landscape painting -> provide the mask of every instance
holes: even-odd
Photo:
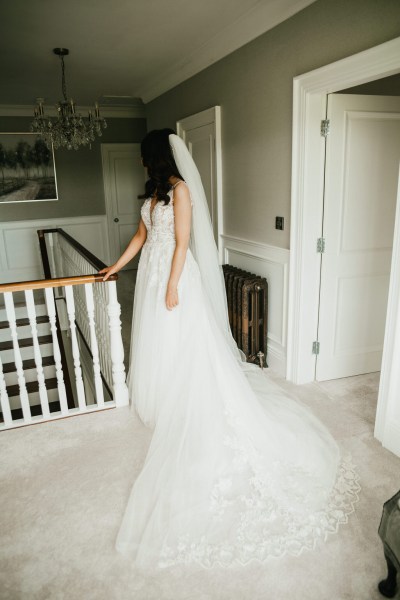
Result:
[[[49,149],[44,141],[37,134],[23,133],[0,133],[0,203],[58,200],[55,166],[53,149]]]

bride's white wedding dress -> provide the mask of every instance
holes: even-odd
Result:
[[[135,565],[141,567],[166,567],[181,563],[197,562],[204,566],[244,564],[253,559],[264,560],[287,553],[298,554],[338,528],[352,511],[359,487],[352,463],[342,459],[336,442],[310,410],[289,397],[257,365],[239,364],[213,319],[202,284],[198,265],[189,247],[178,285],[179,303],[171,312],[166,308],[165,297],[175,245],[173,194],[169,203],[157,202],[150,216],[151,198],[143,202],[141,214],[147,229],[147,238],[141,252],[134,297],[130,365],[128,376],[131,403],[144,423],[155,430],[143,469],[133,486],[116,541],[116,550],[131,557]]]

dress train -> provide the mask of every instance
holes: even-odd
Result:
[[[358,477],[350,459],[342,458],[337,444],[327,429],[309,409],[291,398],[257,366],[238,362],[216,324],[202,286],[199,268],[189,248],[178,285],[179,305],[169,312],[165,305],[165,294],[175,245],[173,191],[168,205],[158,201],[150,217],[150,198],[143,203],[141,214],[149,232],[140,257],[135,290],[128,383],[132,406],[145,424],[153,429],[152,441],[142,470],[132,488],[116,541],[116,550],[130,557],[137,567],[166,567],[178,564],[198,563],[205,567],[245,564],[252,560],[265,560],[288,553],[298,555],[347,521],[359,493]]]

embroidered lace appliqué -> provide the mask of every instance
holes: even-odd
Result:
[[[301,510],[296,511],[296,502],[292,509],[282,508],[279,504],[272,480],[262,479],[255,475],[249,476],[248,485],[249,493],[245,496],[228,496],[234,488],[234,479],[221,479],[215,484],[210,500],[210,524],[221,522],[226,512],[234,510],[237,514],[235,531],[231,532],[230,539],[215,545],[203,535],[196,542],[184,535],[179,538],[174,546],[165,544],[162,551],[159,566],[164,567],[195,562],[209,568],[215,565],[228,566],[236,563],[244,565],[253,560],[264,561],[288,554],[298,556],[304,551],[314,549],[318,539],[325,540],[329,533],[336,533],[340,524],[347,522],[349,516],[354,510],[360,488],[354,465],[345,457],[341,463],[335,485],[323,508],[304,517]],[[310,499],[300,494],[297,499],[300,507]],[[276,473],[285,472],[287,465],[276,464]],[[296,500],[295,493],[292,497]]]
[[[173,197],[167,205],[162,201],[156,203],[150,215],[151,207],[151,198],[146,199],[141,208],[141,215],[147,229],[147,238],[145,243],[142,248],[142,253],[140,260],[144,260],[148,263],[149,281],[149,287],[157,287],[157,296],[165,295],[170,273],[171,259],[176,245]],[[189,278],[196,278],[200,276],[196,263],[189,256],[184,267],[188,270]]]
[[[266,465],[252,444],[238,437],[234,431],[238,421],[227,406],[225,412],[232,430],[230,435],[225,437],[222,443],[233,451],[234,458],[229,478],[225,475],[215,482],[210,497],[209,509],[211,530],[213,524],[223,523],[226,515],[229,522],[236,523],[236,530],[230,532],[230,538],[219,544],[212,544],[212,530],[209,541],[204,535],[196,541],[184,535],[173,545],[164,544],[159,563],[160,567],[172,566],[181,563],[188,564],[194,561],[211,568],[215,563],[224,566],[235,564],[246,564],[252,560],[263,561],[289,554],[297,556],[305,550],[312,550],[319,539],[326,539],[328,534],[337,532],[339,525],[347,522],[349,514],[353,512],[360,488],[355,467],[348,456],[341,459],[335,484],[329,496],[318,482],[318,476],[295,465],[275,460]],[[237,481],[242,489],[247,489],[247,493],[239,495],[235,492]],[[323,507],[313,511],[309,507],[314,506]],[[286,498],[291,498],[291,506],[287,504]],[[303,485],[307,479],[310,485]]]

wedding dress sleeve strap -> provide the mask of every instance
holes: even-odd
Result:
[[[180,184],[184,184],[187,188],[189,192],[189,193],[190,202],[193,209],[193,202],[190,194],[190,190],[185,181],[181,180],[180,180],[173,185],[171,189],[172,193],[171,198],[171,202],[173,205],[174,201],[174,192],[176,187]]]

